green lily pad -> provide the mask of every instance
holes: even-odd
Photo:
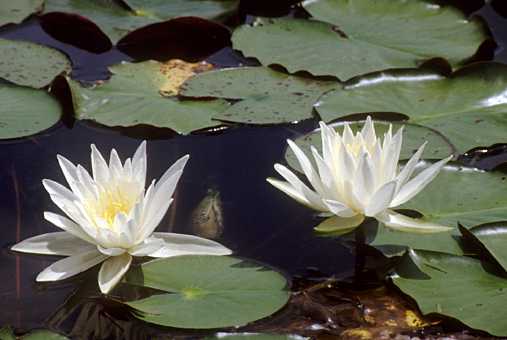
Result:
[[[258,18],[252,25],[244,25],[235,31],[233,37],[233,46],[247,56],[256,57],[263,65],[280,64],[290,72],[307,71],[315,75],[333,75],[344,81],[355,76],[386,69],[416,67],[424,61],[436,57],[446,58],[452,65],[457,65],[472,56],[487,37],[485,30],[478,21],[467,20],[463,13],[449,6],[441,6],[422,0],[381,0],[372,2],[371,0],[313,0],[304,2],[304,7],[312,16],[314,20],[285,18],[279,19]]]
[[[5,85],[0,85],[0,101],[2,104],[0,107],[0,139],[18,138],[35,134],[48,128],[58,122],[62,114],[62,110],[57,100],[56,100],[45,91],[28,88]]]
[[[496,222],[475,226],[469,230],[475,237],[487,250],[500,265],[507,271],[507,222]]]
[[[203,340],[213,340],[217,339],[234,340],[250,340],[248,339],[257,340],[304,340],[309,338],[296,335],[282,335],[259,333],[220,333],[213,337],[207,337]]]
[[[8,326],[5,326],[0,329],[0,340],[13,340],[17,339],[26,340],[67,340],[68,338],[62,335],[48,330],[40,329],[34,330],[20,337],[16,337],[12,330],[12,328]]]
[[[32,14],[39,12],[43,6],[44,0],[18,0],[14,1],[10,0],[0,0],[0,27],[11,23],[16,24],[21,22],[25,19]]]
[[[214,97],[240,100],[223,112],[213,117],[221,120],[245,123],[270,124],[296,121],[312,117],[313,105],[321,95],[325,92],[338,87],[339,83],[335,81],[321,81],[302,77],[292,76],[263,67],[243,67],[218,70],[198,74],[192,77],[185,82],[180,93],[185,96],[196,97]]]
[[[475,169],[452,166],[446,166],[427,187],[412,199],[398,208],[416,210],[423,215],[422,220],[437,223],[451,227],[456,227],[458,222],[466,226],[471,226],[492,221],[507,220],[507,197],[505,193],[505,185],[507,178],[504,173],[482,171]],[[424,235],[420,234],[414,235],[408,233],[392,231],[381,227],[376,232],[375,238],[371,244],[375,246],[399,246],[444,252],[452,254],[462,254],[459,241],[460,235],[458,229],[448,232]]]
[[[153,61],[138,63],[124,63],[111,67],[112,77],[106,82],[90,88],[81,86],[78,82],[68,79],[69,84],[72,94],[74,108],[78,119],[89,119],[108,126],[121,126],[125,127],[143,124],[172,129],[184,135],[192,131],[219,125],[219,123],[212,120],[215,115],[227,109],[229,105],[225,100],[182,100],[175,97],[165,96],[165,91],[173,88],[173,83],[179,81],[177,77],[173,80],[170,73],[166,74],[164,64]]]
[[[238,2],[237,0],[175,0],[167,1],[147,0],[143,1],[135,0],[126,2],[131,6],[132,10],[126,8],[115,1],[95,0],[46,0],[45,13],[56,12],[63,12],[77,14],[87,18],[92,21],[115,43],[128,33],[144,26],[176,17],[183,16],[197,16],[209,19],[217,19],[235,8]]]
[[[243,325],[249,322],[271,315],[285,305],[289,297],[286,280],[282,275],[258,264],[227,256],[180,256],[171,258],[154,260],[141,266],[141,276],[132,271],[127,276],[127,283],[161,290],[170,293],[156,295],[140,300],[127,302],[127,304],[142,313],[136,317],[148,322],[165,326],[184,328],[214,328]]]
[[[331,121],[353,113],[370,112],[395,112],[407,115],[410,122],[428,127],[445,136],[456,148],[458,152],[463,153],[475,147],[507,142],[507,95],[507,65],[493,63],[479,63],[461,69],[448,77],[425,71],[383,72],[362,78],[348,84],[343,89],[332,91],[323,95],[316,107],[317,111],[325,121]]]
[[[442,159],[454,153],[454,148],[449,141],[437,132],[426,127],[408,123],[401,123],[395,122],[391,123],[375,120],[375,129],[378,137],[381,137],[388,130],[389,124],[393,124],[393,132],[404,126],[403,141],[400,158],[402,160],[408,160],[411,156],[425,141],[429,142],[425,148],[423,155],[423,159]],[[305,154],[311,158],[311,146],[314,146],[322,155],[322,146],[320,128],[308,134],[300,137],[293,141],[303,150]],[[286,149],[285,159],[289,166],[298,171],[302,171],[296,157],[290,149]],[[364,122],[352,122],[348,124],[354,132],[361,130]],[[342,134],[344,125],[341,122],[333,125],[338,132]]]
[[[0,77],[19,85],[40,88],[49,85],[55,77],[63,73],[69,73],[72,67],[70,62],[66,55],[52,48],[29,42],[0,39]]]
[[[452,317],[458,319],[469,327],[482,330],[497,336],[507,336],[507,324],[505,320],[505,305],[507,301],[507,279],[491,274],[487,265],[475,259],[468,257],[416,250],[411,250],[408,255],[411,261],[415,262],[416,266],[403,266],[397,270],[400,276],[393,278],[394,284],[416,301],[423,314],[430,314],[435,313]],[[416,271],[422,271],[422,275]]]

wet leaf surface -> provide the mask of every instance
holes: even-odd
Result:
[[[63,12],[77,14],[86,18],[94,22],[111,40],[114,44],[129,32],[147,25],[181,16],[198,16],[209,19],[216,19],[236,8],[237,0],[207,0],[187,1],[183,0],[171,1],[146,1],[132,0],[127,2],[132,6],[132,10],[115,1],[93,0],[46,0],[45,9],[45,13],[56,12]]]
[[[53,80],[57,76],[64,73],[69,73],[71,69],[71,64],[66,55],[54,49],[41,45],[28,42],[0,39],[0,77],[18,85],[40,88],[49,85]]]
[[[171,73],[171,64],[165,64],[151,61],[134,64],[130,63],[124,63],[109,68],[113,75],[110,80],[91,88],[87,88],[72,80],[68,80],[72,93],[74,108],[78,119],[90,119],[107,126],[121,126],[126,127],[144,124],[173,129],[179,133],[186,134],[192,131],[219,125],[219,123],[212,120],[213,116],[225,110],[229,104],[222,100],[184,100],[174,97],[167,97],[167,91],[172,92],[181,82],[181,74],[177,72]]]
[[[293,76],[262,67],[244,67],[240,68],[232,68],[203,73],[191,78],[183,84],[181,94],[190,97],[213,97],[237,100],[232,106],[223,112],[214,116],[214,118],[227,121],[256,124],[269,124],[291,122],[311,118],[313,104],[323,93],[339,86],[339,82],[318,80],[302,77]]]
[[[233,46],[247,56],[257,57],[263,65],[280,64],[291,72],[307,71],[315,75],[333,75],[344,81],[355,76],[385,69],[414,67],[426,60],[436,57],[447,58],[451,64],[456,65],[473,55],[487,35],[479,22],[466,20],[460,11],[448,6],[441,6],[424,1],[385,0],[372,2],[368,0],[360,0],[352,2],[343,0],[304,1],[304,7],[312,16],[314,20],[292,19],[265,19],[259,18],[251,25],[242,26],[233,33]]]
[[[393,112],[405,114],[409,117],[408,122],[419,124],[433,129],[449,140],[455,146],[459,153],[463,153],[475,147],[507,142],[507,98],[504,94],[507,90],[507,65],[493,63],[479,63],[461,69],[447,78],[435,73],[423,71],[383,72],[355,80],[349,83],[342,89],[330,92],[324,95],[316,106],[317,111],[325,121],[331,121],[353,113],[372,112]]]
[[[407,256],[406,262],[398,270],[399,277],[394,277],[393,282],[405,293],[415,299],[419,307],[424,314],[436,313],[456,318],[472,328],[484,330],[496,336],[505,336],[507,332],[507,325],[505,321],[505,304],[507,300],[507,279],[494,275],[488,265],[470,257],[456,256],[446,254],[413,250]],[[410,261],[415,263],[419,269],[415,269]]]
[[[507,273],[507,222],[498,222],[494,223],[489,223],[472,227],[469,230],[491,255],[501,266]]]
[[[0,26],[3,26],[7,24],[16,24],[21,22],[32,14],[39,12],[43,6],[44,0],[18,0],[14,1],[10,0],[0,0]]]
[[[4,85],[0,85],[0,101],[2,104],[0,107],[0,139],[18,138],[35,134],[49,128],[59,121],[61,114],[61,108],[58,102],[45,91],[28,88]]]
[[[268,268],[258,264],[231,257],[221,256],[179,256],[166,259],[158,259],[142,265],[139,275],[132,273],[127,275],[127,283],[156,289],[170,293],[154,295],[144,299],[126,303],[142,313],[136,316],[145,321],[159,325],[182,328],[205,329],[243,325],[247,323],[270,315],[283,307],[289,298],[287,282],[283,276]]]

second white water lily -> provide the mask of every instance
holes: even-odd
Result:
[[[275,169],[286,181],[268,178],[268,182],[298,201],[316,210],[337,215],[336,221],[342,226],[337,225],[335,229],[356,227],[367,217],[373,217],[382,222],[388,227],[402,231],[427,233],[445,231],[451,228],[401,215],[392,210],[417,195],[427,184],[431,182],[452,156],[435,163],[411,178],[423,152],[426,142],[421,146],[401,170],[398,164],[402,143],[402,128],[392,135],[392,125],[382,139],[377,137],[372,119],[368,117],[361,131],[354,135],[349,125],[345,124],[343,134],[339,134],[332,128],[321,122],[322,157],[312,145],[311,151],[316,165],[316,170],[310,160],[293,141],[288,140],[288,144],[296,156],[304,173],[314,190],[311,189],[286,167],[280,164],[275,164]]]
[[[51,180],[46,179],[42,181],[52,200],[68,217],[49,212],[44,213],[44,218],[65,231],[44,234],[27,239],[13,246],[12,250],[30,253],[69,256],[52,264],[37,276],[37,281],[54,281],[68,278],[103,262],[99,272],[98,282],[102,292],[107,293],[119,282],[130,266],[133,256],[166,257],[195,254],[202,255],[225,255],[232,254],[230,250],[216,242],[191,235],[159,232],[153,232],[166,213],[172,201],[172,196],[188,159],[188,155],[179,159],[165,172],[158,182],[153,181],[145,191],[145,185],[147,165],[146,143],[142,142],[132,159],[128,159],[122,164],[116,151],[112,149],[108,165],[94,145],[91,146],[92,177],[80,164],[76,166],[62,156],[58,155],[58,161],[71,190]]]

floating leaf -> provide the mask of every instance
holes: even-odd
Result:
[[[45,91],[22,87],[4,85],[0,85],[0,101],[2,104],[0,107],[0,139],[17,138],[31,135],[47,129],[59,121],[62,112],[59,103]]]
[[[0,77],[19,85],[40,88],[50,84],[57,75],[70,72],[71,68],[71,64],[68,58],[62,53],[52,48],[29,42],[0,39]]]
[[[296,335],[281,335],[258,333],[219,333],[213,337],[207,337],[203,340],[213,340],[217,339],[232,340],[251,340],[249,339],[256,340],[304,340],[309,338]]]
[[[64,12],[76,14],[87,18],[96,23],[103,32],[115,43],[128,33],[138,28],[158,22],[181,16],[199,16],[208,19],[217,19],[235,8],[238,2],[237,0],[199,0],[195,1],[181,0],[162,1],[152,0],[138,0],[128,1],[134,10],[128,9],[114,1],[92,0],[46,0],[45,13],[56,12]]]
[[[292,76],[263,67],[242,67],[225,69],[202,73],[191,78],[183,84],[181,95],[193,97],[214,97],[240,100],[227,110],[213,117],[220,120],[246,123],[267,124],[290,122],[312,117],[312,106],[323,93],[339,86],[339,82],[316,80],[302,77]]]
[[[369,112],[392,112],[403,113],[409,117],[409,122],[424,125],[445,136],[461,154],[475,147],[507,142],[507,90],[507,65],[492,63],[481,63],[462,68],[447,78],[427,71],[383,72],[358,79],[346,85],[343,89],[332,91],[324,95],[316,106],[317,111],[326,122],[354,113]]]
[[[87,88],[72,80],[68,80],[71,89],[74,107],[78,119],[91,119],[108,126],[131,126],[143,124],[169,128],[184,134],[196,130],[218,125],[218,123],[213,121],[212,117],[226,109],[229,104],[222,100],[181,100],[175,97],[167,97],[167,92],[171,92],[181,80],[179,76],[173,77],[166,64],[150,61],[135,64],[131,63],[124,63],[109,68],[113,75],[109,81],[91,88]]]
[[[471,226],[492,221],[507,220],[507,196],[505,190],[506,176],[498,172],[486,172],[475,169],[448,165],[444,167],[434,180],[422,191],[400,208],[414,210],[422,214],[422,221],[434,222],[456,228],[458,222],[466,226]],[[379,228],[372,245],[379,246],[408,246],[413,248],[438,251],[454,254],[463,254],[458,242],[460,235],[457,228],[451,232],[431,234],[419,234],[415,235],[408,233],[392,231],[385,228]]]
[[[290,18],[272,19],[257,18],[252,25],[244,25],[235,31],[233,37],[233,46],[247,56],[253,56],[260,60],[263,65],[280,64],[290,72],[307,71],[315,75],[334,75],[343,80],[359,75],[381,70],[395,68],[412,68],[431,58],[440,57],[447,58],[451,64],[456,65],[472,56],[487,37],[484,29],[478,21],[470,21],[458,10],[448,6],[443,7],[421,0],[382,0],[378,1],[364,0],[349,1],[345,0],[314,0],[303,3],[305,8],[316,20],[294,19]]]
[[[385,132],[387,132],[389,124],[393,124],[393,131],[396,131],[404,125],[403,141],[400,158],[407,161],[413,153],[426,141],[429,142],[424,151],[423,158],[428,159],[441,159],[446,157],[454,152],[453,147],[444,137],[434,130],[418,125],[407,123],[398,123],[396,122],[390,123],[375,120],[375,126],[376,132],[378,137],[382,137]],[[294,140],[297,145],[309,156],[311,155],[310,147],[313,146],[322,154],[322,146],[320,128],[308,134],[300,137]],[[290,167],[299,171],[302,171],[296,157],[290,149],[286,149],[285,158]],[[365,122],[352,122],[348,124],[354,132],[359,131]],[[344,125],[341,123],[331,125],[342,135]]]
[[[18,339],[25,340],[67,340],[68,338],[64,336],[54,332],[47,330],[42,329],[32,330],[31,332],[24,335],[20,337],[15,336],[10,326],[5,326],[0,329],[0,340],[14,340]]]
[[[184,328],[214,328],[243,325],[249,322],[271,315],[283,306],[289,298],[289,293],[286,288],[287,282],[279,273],[257,264],[244,261],[236,258],[223,256],[181,256],[164,259],[154,260],[141,266],[142,275],[136,275],[132,271],[127,277],[127,283],[153,288],[171,293],[154,295],[145,299],[127,302],[128,305],[142,312],[138,317],[148,322],[166,326]]]
[[[487,250],[500,265],[507,271],[507,222],[496,222],[494,223],[490,223],[477,226],[474,227],[469,230],[476,238]]]
[[[416,250],[411,250],[409,254],[410,258],[405,260],[413,261],[417,266],[402,266],[398,271],[400,276],[393,279],[394,284],[416,301],[423,314],[436,313],[456,318],[472,328],[483,330],[497,336],[507,336],[507,324],[505,320],[505,305],[507,301],[507,280],[492,274],[487,265],[475,259],[462,256],[455,256],[441,253]],[[423,272],[417,273],[417,267]]]
[[[26,18],[32,14],[41,11],[44,1],[45,0],[0,0],[0,27],[10,23],[16,24],[22,22]]]

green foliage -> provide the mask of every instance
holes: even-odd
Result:
[[[32,14],[39,12],[42,8],[44,0],[18,0],[14,1],[10,0],[0,0],[0,26],[3,26],[7,24],[16,24],[21,22]]]

